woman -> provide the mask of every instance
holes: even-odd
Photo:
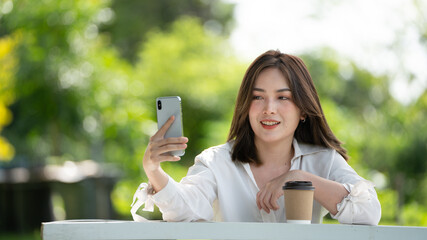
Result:
[[[164,134],[173,121],[173,117],[151,138],[143,159],[143,167],[151,184],[141,184],[135,195],[132,213],[137,220],[136,210],[145,202],[145,210],[151,210],[153,204],[158,205],[165,221],[201,221],[268,222],[285,222],[285,213],[282,186],[288,181],[302,180],[311,181],[315,187],[312,223],[320,223],[327,212],[341,223],[378,225],[381,214],[381,208],[373,185],[359,176],[347,163],[348,156],[326,122],[312,79],[303,61],[297,57],[285,54],[278,51],[267,51],[256,59],[247,70],[239,91],[228,140],[226,144],[207,149],[197,156],[186,177],[179,184],[170,178],[160,167],[160,161],[179,161],[179,157],[167,155],[169,151],[185,149],[188,139],[184,137],[163,139]]]

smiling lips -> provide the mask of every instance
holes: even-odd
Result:
[[[272,120],[264,120],[260,122],[263,127],[263,128],[268,129],[272,129],[276,127],[280,124],[280,121]]]

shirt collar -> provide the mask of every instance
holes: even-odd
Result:
[[[294,152],[294,156],[292,160],[293,161],[301,156],[303,156],[319,152],[325,151],[327,150],[325,147],[321,146],[314,145],[302,143],[299,143],[294,137],[293,142]]]

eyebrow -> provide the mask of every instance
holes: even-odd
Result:
[[[292,91],[288,88],[282,88],[284,89],[279,89],[275,92],[279,92]],[[252,90],[254,91],[265,92],[265,90],[260,88],[256,88],[256,87]]]

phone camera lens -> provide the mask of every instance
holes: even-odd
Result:
[[[160,100],[157,102],[157,106],[160,111],[162,108],[162,104]]]

